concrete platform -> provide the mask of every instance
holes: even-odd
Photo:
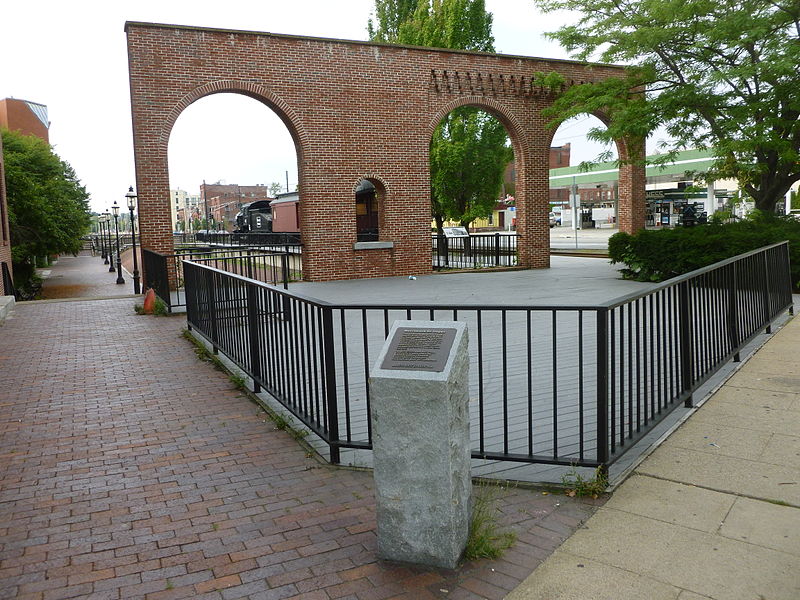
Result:
[[[417,276],[415,280],[404,277],[395,277],[323,282],[299,282],[288,285],[290,291],[330,302],[388,304],[392,303],[492,305],[515,306],[545,305],[550,304],[561,306],[568,304],[587,305],[652,288],[654,284],[622,280],[617,266],[611,265],[607,259],[557,256],[551,256],[551,269],[496,271],[481,271],[454,273],[447,272]]]

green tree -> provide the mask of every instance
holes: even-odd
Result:
[[[269,185],[268,189],[270,197],[275,198],[278,194],[283,192],[283,185],[278,182],[273,182]]]
[[[376,0],[374,12],[375,22],[371,17],[368,22],[368,34],[372,41],[388,43],[398,43],[398,39],[400,26],[411,18],[417,7],[418,0]]]
[[[585,112],[604,111],[612,117],[607,129],[592,130],[589,137],[606,142],[626,135],[642,138],[657,127],[664,126],[673,141],[665,145],[666,152],[657,162],[671,161],[675,151],[687,148],[708,148],[717,157],[707,179],[735,178],[761,211],[770,211],[800,177],[800,18],[800,4],[792,0],[534,0],[546,12],[566,9],[582,13],[577,22],[548,35],[582,60],[593,58],[604,62],[630,64],[626,77],[568,88],[546,116],[560,120]]]
[[[513,156],[504,127],[496,118],[475,107],[465,106],[452,111],[440,124],[433,134],[430,149],[431,163],[432,213],[440,233],[444,219],[454,219],[466,226],[476,218],[489,215],[500,193],[504,168]],[[371,18],[368,25],[369,37],[374,41],[422,46],[493,52],[492,15],[485,10],[484,0],[375,0],[375,22]]]
[[[72,167],[57,156],[46,142],[34,136],[26,136],[3,129],[2,134],[10,231],[15,275],[18,284],[23,285],[34,275],[35,258],[60,253],[77,253],[82,247],[81,239],[90,229],[91,218],[88,209],[88,194],[79,181]]]
[[[502,180],[505,167],[513,158],[513,153],[507,143],[507,134],[503,126],[493,117],[482,111],[475,111],[468,107],[463,107],[452,112],[437,129],[431,145],[431,183],[435,220],[440,231],[443,223],[442,217],[459,220],[464,227],[475,219],[490,214],[502,189]]]

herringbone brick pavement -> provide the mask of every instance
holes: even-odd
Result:
[[[135,316],[132,299],[105,300],[19,304],[0,332],[0,598],[141,598],[276,599],[281,598],[378,600],[384,598],[503,598],[591,514],[596,504],[534,490],[509,489],[499,499],[502,520],[518,539],[500,560],[472,560],[453,572],[390,564],[377,559],[372,474],[324,465],[270,420],[222,374],[197,358],[181,334],[185,318]]]

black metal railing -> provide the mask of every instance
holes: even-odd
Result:
[[[151,287],[167,306],[171,313],[173,308],[186,306],[185,283],[183,262],[189,260],[202,262],[224,271],[257,280],[262,282],[287,286],[288,282],[302,278],[302,261],[300,256],[287,248],[282,251],[266,251],[259,249],[240,247],[215,249],[203,248],[179,248],[175,254],[163,255],[148,249],[141,249],[145,276],[145,287]]]
[[[2,289],[3,295],[13,296],[16,294],[10,270],[7,263],[5,261],[1,262],[2,276]]]
[[[432,235],[433,268],[438,269],[454,268],[458,269],[496,267],[508,267],[517,265],[517,234],[487,233],[489,234],[473,234],[466,237],[451,237]]]
[[[253,378],[257,390],[265,389],[329,445],[331,462],[338,462],[342,448],[370,449],[371,443],[368,375],[395,319],[464,321],[469,326],[472,457],[480,459],[594,467],[610,465],[675,407],[691,401],[692,392],[792,303],[787,244],[782,243],[740,256],[671,280],[649,291],[593,306],[468,306],[333,304],[315,300],[196,262],[184,262],[188,326],[197,331]]]
[[[598,420],[609,425],[600,429],[598,462],[611,463],[648,432],[677,405],[691,406],[693,392],[731,359],[739,360],[739,350],[763,330],[769,332],[772,320],[787,309],[792,310],[792,296],[788,244],[783,242],[735,257],[672,279],[647,292],[613,301],[598,309],[598,328],[602,331],[597,348],[598,363],[605,365],[606,378],[598,388],[598,410],[604,406],[607,413]]]
[[[174,255],[164,255],[146,248],[141,249],[143,276],[143,285],[144,289],[152,288],[157,296],[164,301],[171,313],[172,307],[172,300],[170,290],[170,284],[169,265],[171,260],[174,260]],[[178,280],[176,276],[175,280],[176,284]]]
[[[248,249],[248,253],[233,251],[234,256],[230,256],[231,252],[217,253],[213,256],[206,257],[202,255],[198,256],[187,257],[183,259],[213,267],[232,274],[238,275],[273,285],[282,285],[284,289],[288,289],[288,284],[292,277],[290,266],[291,253],[287,251],[281,252],[261,252],[255,255]]]

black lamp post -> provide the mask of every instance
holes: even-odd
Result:
[[[103,260],[103,264],[108,264],[108,256],[106,247],[105,230],[105,216],[102,212],[98,218],[100,229],[101,253]]]
[[[106,223],[108,246],[107,254],[109,267],[108,272],[115,272],[115,269],[113,261],[113,247],[110,228],[111,218],[111,213],[107,210],[104,214]]]
[[[97,219],[98,227],[98,231],[100,240],[101,250],[101,256],[103,259],[105,265],[107,262],[107,257],[105,245],[104,230],[103,228],[104,218],[102,214],[100,214]]]
[[[129,190],[126,194],[127,202],[130,213],[131,225],[133,260],[133,272],[134,294],[141,294],[136,247],[134,211],[136,204],[137,196],[130,185]]]
[[[117,274],[116,284],[124,284],[125,282],[122,276],[120,253],[120,248],[118,224],[118,218],[120,209],[115,200],[112,208],[115,225],[116,241],[116,266]]]

